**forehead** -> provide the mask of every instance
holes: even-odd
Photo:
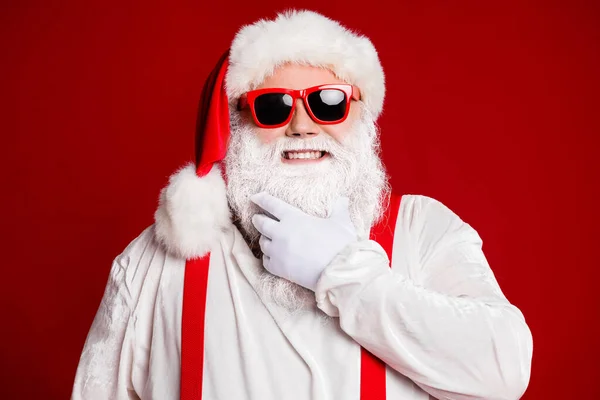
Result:
[[[280,88],[297,89],[302,89],[323,84],[330,84],[347,83],[337,78],[329,69],[311,66],[294,64],[286,64],[277,68],[272,75],[267,77],[257,89],[276,87]]]

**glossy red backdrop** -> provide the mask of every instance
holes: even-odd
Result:
[[[549,2],[534,6],[518,2],[402,2],[392,7],[376,1],[359,3],[318,1],[150,2],[3,1],[0,10],[1,53],[2,211],[3,240],[1,375],[0,396],[4,399],[67,399],[80,352],[102,294],[112,259],[152,220],[159,190],[171,172],[192,158],[196,106],[204,80],[240,25],[291,6],[316,9],[368,35],[377,46],[387,75],[388,94],[381,126],[385,160],[397,192],[426,194],[441,200],[479,231],[484,240],[484,249],[507,297],[522,309],[534,335],[533,373],[526,399],[600,399],[598,279],[600,264],[594,250],[598,244],[598,153],[596,137],[600,134],[600,15],[598,3],[573,1]]]

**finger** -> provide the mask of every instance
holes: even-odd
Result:
[[[280,220],[284,215],[289,213],[298,211],[298,209],[280,199],[273,196],[265,192],[261,192],[250,197],[250,200],[256,204],[264,210],[268,212]]]
[[[260,236],[259,243],[260,247],[263,254],[269,256],[271,255],[270,251],[272,242],[271,239],[270,239],[263,235]]]
[[[274,237],[276,230],[278,222],[270,218],[263,214],[255,214],[252,218],[252,222],[255,228],[263,235],[270,239]]]
[[[263,266],[267,271],[271,272],[270,269],[270,257],[263,255],[262,260],[263,258]]]

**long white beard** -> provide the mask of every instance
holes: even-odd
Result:
[[[376,126],[367,111],[362,107],[361,117],[348,133],[342,144],[324,133],[314,137],[301,139],[284,136],[269,144],[261,144],[252,125],[242,122],[236,111],[231,114],[231,136],[226,158],[227,188],[228,201],[250,246],[255,248],[261,235],[254,227],[251,221],[253,215],[261,211],[250,199],[251,195],[264,191],[314,216],[327,217],[336,199],[342,195],[350,199],[350,214],[361,239],[368,238],[370,228],[380,217],[386,205],[389,193],[387,176],[379,156],[379,143]],[[292,282],[275,276],[264,269],[257,289],[263,299],[276,304],[293,313],[314,305],[314,293]],[[281,162],[284,150],[322,149],[328,152],[330,156],[318,163],[302,164],[286,164]]]

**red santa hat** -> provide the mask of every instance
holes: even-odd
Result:
[[[278,14],[274,20],[261,20],[241,28],[234,38],[231,49],[222,56],[207,80],[202,92],[197,123],[196,146],[196,163],[183,168],[170,177],[169,184],[161,192],[158,209],[155,214],[155,235],[169,253],[188,259],[199,257],[207,253],[219,234],[231,226],[229,209],[226,197],[226,189],[219,163],[225,158],[229,136],[229,112],[235,112],[239,97],[259,85],[280,66],[291,63],[327,68],[340,79],[361,89],[361,100],[375,120],[381,113],[385,94],[385,82],[383,70],[375,48],[369,39],[346,28],[337,22],[312,11],[297,11],[293,10]]]

